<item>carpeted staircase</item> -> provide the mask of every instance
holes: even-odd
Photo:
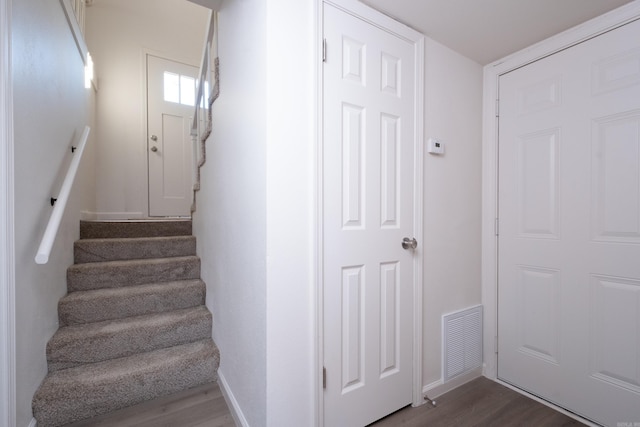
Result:
[[[217,380],[219,353],[211,338],[212,317],[205,305],[205,285],[200,279],[200,261],[196,254],[196,240],[191,234],[191,221],[80,222],[80,240],[75,243],[74,251],[75,263],[67,271],[68,294],[59,301],[59,328],[46,347],[49,372],[33,398],[33,411],[39,427],[52,427],[91,417]]]

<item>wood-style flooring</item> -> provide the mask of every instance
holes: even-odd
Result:
[[[435,407],[428,404],[415,408],[407,407],[369,426],[374,427],[393,427],[397,426],[408,427],[454,427],[489,426],[502,427],[521,426],[542,427],[583,426],[583,424],[534,400],[526,397],[502,385],[483,377],[480,377],[437,398]]]
[[[70,424],[64,427],[211,427],[235,427],[235,423],[217,383],[210,383],[172,395],[160,398],[133,406],[108,414]]]
[[[482,377],[466,384],[438,398],[436,407],[426,404],[417,408],[407,407],[371,425],[371,427],[439,427],[494,426],[498,427],[523,426],[548,427],[579,426],[583,424],[495,382]],[[70,424],[64,427],[235,427],[234,421],[217,384],[207,384],[170,396],[161,398],[88,420]]]

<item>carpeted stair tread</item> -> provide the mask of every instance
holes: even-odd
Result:
[[[143,259],[188,256],[196,254],[196,240],[194,236],[170,236],[168,237],[113,238],[109,239],[82,239],[74,242],[74,260],[75,264],[132,259]]]
[[[46,377],[33,398],[33,411],[39,427],[55,427],[79,420],[110,412],[148,400],[217,380],[216,372],[219,362],[219,353],[211,338],[195,342],[135,355],[53,372]]]
[[[106,288],[93,290],[72,292],[63,297],[58,304],[59,321],[61,326],[89,323],[155,313],[192,307],[205,304],[206,287],[203,281],[199,279],[168,282],[154,283],[116,288]]]
[[[197,279],[200,275],[200,259],[196,256],[161,258],[135,260],[125,260],[80,264],[74,264],[67,269],[67,287],[70,292],[74,291],[136,285],[150,283],[191,279]]]
[[[54,335],[47,345],[47,356],[49,372],[126,356],[201,340],[211,336],[212,316],[205,306],[190,308],[162,313],[60,328]]]
[[[85,239],[108,238],[126,238],[149,237],[192,235],[192,220],[154,220],[146,221],[142,220],[136,221],[80,221],[80,238]]]
[[[106,413],[217,380],[219,353],[211,338],[212,316],[205,304],[206,286],[200,278],[200,260],[196,255],[195,237],[191,236],[191,220],[169,221],[81,222],[81,239],[74,244],[75,264],[67,269],[67,293],[58,304],[60,328],[47,344],[48,373],[32,400],[33,412],[39,427],[56,427]]]

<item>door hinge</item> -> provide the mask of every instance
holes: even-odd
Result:
[[[326,62],[326,49],[327,51],[326,43],[326,39],[323,39],[322,46],[322,61],[323,63]]]
[[[495,218],[494,228],[495,234],[495,236],[499,236],[499,218]]]
[[[495,106],[495,116],[498,117],[499,117],[499,99],[496,99]]]
[[[323,367],[322,379],[323,389],[326,389],[326,369],[327,368]]]

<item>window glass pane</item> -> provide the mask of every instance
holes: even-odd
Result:
[[[204,108],[207,109],[209,108],[209,100],[210,96],[209,81],[205,81],[204,86],[204,97],[203,95]]]
[[[181,75],[180,78],[180,100],[181,104],[191,106],[195,106],[195,79],[190,77]]]
[[[209,82],[205,80],[204,85],[203,95],[200,101],[200,107],[206,109],[210,108],[209,107],[208,102],[210,94],[209,89]]]
[[[173,102],[177,103],[180,102],[180,85],[179,76],[180,75],[164,71],[164,100],[168,102]]]

